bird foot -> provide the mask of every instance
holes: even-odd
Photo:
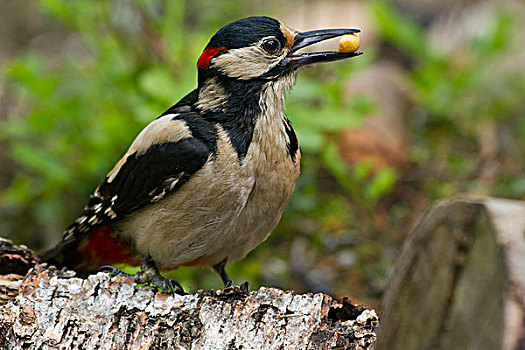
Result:
[[[227,264],[227,258],[226,258],[219,263],[213,266],[213,268],[219,275],[224,283],[225,289],[232,288],[234,287],[234,283],[229,277],[225,269],[225,268]],[[249,282],[246,281],[239,286],[241,292],[247,294],[249,294]]]
[[[179,294],[184,295],[185,293],[183,288],[179,282],[173,279],[167,279],[163,277],[160,273],[153,260],[149,255],[143,259],[141,266],[141,271],[135,275],[135,281],[138,283],[148,283],[153,285],[159,289],[166,291],[170,291],[172,295],[176,293]]]
[[[159,273],[157,269],[145,268],[135,274],[129,274],[122,271],[112,266],[108,265],[100,266],[97,271],[102,272],[109,272],[113,276],[120,276],[129,277],[133,278],[136,283],[141,284],[150,284],[161,290],[170,292],[173,294],[177,293],[178,294],[184,295],[185,293],[182,287],[179,282],[173,279],[166,279]]]
[[[135,276],[136,275],[129,274],[122,271],[112,266],[108,265],[103,265],[97,269],[97,272],[109,272],[112,277],[115,276],[131,277],[134,278]]]
[[[163,291],[168,291],[172,294],[176,293],[180,295],[186,294],[181,284],[177,280],[165,278],[159,274],[154,275],[150,275],[142,271],[137,273],[134,277],[137,283],[147,283],[152,285]]]
[[[238,286],[241,292],[245,294],[249,294],[250,287],[249,286],[249,282],[247,281],[246,281]],[[229,280],[225,285],[225,289],[227,289],[236,288],[237,286],[234,285],[233,281]]]
[[[240,289],[243,293],[248,294],[249,294],[250,290],[250,286],[248,281],[246,281],[240,285]]]

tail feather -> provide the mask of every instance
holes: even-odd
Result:
[[[54,247],[40,253],[38,256],[41,261],[60,268],[67,267],[65,268],[76,270],[79,276],[84,277],[96,271],[96,267],[92,266],[87,260],[84,253],[81,248],[83,238],[70,238],[72,239],[65,240],[61,242]]]
[[[39,254],[41,261],[60,268],[65,267],[77,271],[79,276],[84,277],[97,271],[98,267],[102,265],[111,265],[119,263],[125,263],[134,266],[138,266],[140,261],[130,244],[122,241],[114,234],[111,226],[107,225],[98,227],[90,231],[86,234],[78,235],[71,235],[58,244],[54,247]]]

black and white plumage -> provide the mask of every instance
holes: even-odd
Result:
[[[251,17],[229,24],[212,37],[198,61],[198,87],[146,127],[136,138],[126,153],[93,194],[82,215],[65,232],[63,241],[56,247],[40,255],[42,259],[58,265],[66,265],[88,274],[101,264],[144,259],[142,272],[155,270],[155,281],[160,281],[156,268],[168,270],[185,265],[203,265],[214,266],[225,283],[231,283],[224,269],[228,263],[241,258],[263,241],[277,224],[294,188],[299,172],[300,152],[297,138],[290,122],[284,114],[285,93],[293,86],[298,69],[304,65],[356,56],[361,53],[344,54],[336,52],[297,54],[298,49],[319,41],[358,31],[353,29],[326,30],[298,33],[269,17]]]
[[[198,114],[189,112],[175,114],[169,113],[163,115],[146,127],[136,139],[128,151],[93,194],[83,213],[66,232],[64,239],[72,237],[79,233],[89,232],[93,227],[111,223],[131,213],[145,205],[157,202],[184,184],[190,176],[202,167],[208,158],[215,150],[217,139],[217,135],[212,124],[201,118]]]

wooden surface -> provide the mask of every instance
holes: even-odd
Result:
[[[10,241],[0,237],[0,306],[11,300],[18,295],[18,291],[22,280],[27,271],[37,263],[38,259],[33,251],[22,245],[15,245]]]
[[[341,304],[324,294],[298,294],[271,288],[262,288],[247,295],[242,293],[238,287],[230,288],[225,291],[200,291],[194,294],[180,295],[168,295],[160,293],[150,287],[136,287],[131,278],[116,277],[112,278],[106,273],[99,273],[85,279],[75,278],[71,272],[61,272],[43,265],[37,265],[23,281],[18,280],[20,287],[18,296],[0,307],[0,349],[231,349],[372,349],[375,342],[375,329],[379,321],[374,311],[353,305],[346,299]]]
[[[465,197],[442,202],[422,217],[407,240],[396,266],[384,300],[383,314],[376,349],[525,349],[525,203],[491,198],[473,198]]]

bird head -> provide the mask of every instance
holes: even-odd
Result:
[[[362,52],[343,53],[335,52],[296,53],[298,50],[321,41],[351,33],[358,33],[359,29],[328,29],[303,32],[298,32],[285,26],[278,20],[267,17],[249,17],[230,23],[218,31],[209,41],[197,63],[200,84],[210,77],[222,77],[246,81],[255,79],[264,81],[280,79],[288,75],[293,74],[300,68],[313,63],[333,61],[356,56]]]
[[[301,32],[288,28],[279,21],[268,17],[248,17],[229,24],[218,31],[210,40],[197,62],[198,72],[198,88],[179,103],[192,102],[195,109],[206,119],[221,126],[227,133],[241,160],[246,155],[258,121],[262,120],[276,122],[274,129],[268,127],[262,131],[268,134],[274,133],[288,140],[290,150],[297,149],[297,142],[292,142],[295,137],[292,128],[283,113],[286,93],[294,84],[297,73],[300,68],[314,63],[334,61],[360,55],[362,52],[343,53],[335,51],[307,53],[297,53],[300,49],[319,42],[347,34],[358,33],[359,29],[329,29]],[[291,150],[292,158],[296,155]],[[283,131],[287,136],[281,136]]]

